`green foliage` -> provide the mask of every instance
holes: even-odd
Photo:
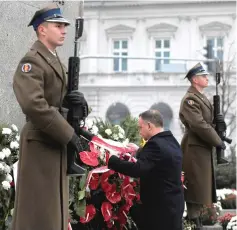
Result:
[[[131,116],[127,116],[120,124],[122,128],[123,128],[125,132],[125,136],[129,139],[129,142],[136,143],[134,144],[140,145],[141,141],[141,138],[139,134],[138,123],[138,119]]]

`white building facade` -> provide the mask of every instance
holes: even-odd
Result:
[[[123,1],[114,2],[102,1],[85,1],[85,28],[81,43],[81,71],[80,86],[93,110],[89,117],[101,117],[117,123],[127,115],[137,116],[142,112],[150,108],[158,108],[164,116],[166,128],[171,130],[180,141],[182,136],[178,114],[181,100],[189,85],[184,77],[187,71],[198,62],[205,61],[202,51],[207,42],[211,43],[213,55],[228,64],[235,53],[236,17],[236,1],[189,1],[184,1]],[[210,77],[210,86],[207,92],[211,99],[215,92],[215,84],[214,77]],[[231,70],[233,77],[231,90],[235,92],[235,60],[231,65]]]

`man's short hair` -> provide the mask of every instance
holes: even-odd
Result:
[[[157,127],[162,127],[163,129],[163,118],[161,114],[158,110],[148,110],[144,112],[140,114],[139,113],[139,117],[140,117],[145,121],[149,122],[153,124]]]

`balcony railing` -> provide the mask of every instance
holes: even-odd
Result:
[[[193,59],[171,58],[145,57],[125,56],[91,55],[83,55],[79,58],[81,58],[81,74],[105,74],[128,73],[130,74],[135,73],[173,73],[182,74],[186,73],[189,69],[199,62],[203,63],[208,61],[209,62],[215,62],[215,59],[204,60],[206,59]],[[115,66],[115,61],[116,59],[116,66]]]

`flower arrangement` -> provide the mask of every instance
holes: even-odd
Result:
[[[237,216],[235,216],[237,215],[233,216],[227,225],[226,229],[229,230],[237,230]]]
[[[73,219],[72,223],[75,223],[76,215],[79,216],[79,223],[77,223],[78,229],[115,229],[130,228],[133,223],[129,215],[129,209],[135,202],[139,202],[139,181],[125,176],[107,168],[106,163],[107,159],[106,158],[109,152],[115,154],[120,154],[120,157],[126,160],[135,161],[131,154],[134,154],[137,149],[137,146],[133,144],[128,145],[129,140],[126,136],[124,129],[118,125],[112,125],[99,119],[92,121],[86,121],[86,126],[88,130],[97,136],[94,140],[90,142],[88,148],[79,153],[80,159],[85,165],[87,171],[86,175],[82,177],[79,184],[74,177],[72,182],[69,184],[73,185],[73,193],[72,200],[74,213],[72,213]]]
[[[236,201],[237,191],[234,189],[229,189],[223,188],[225,189],[218,189],[217,192],[217,196],[219,202],[220,200],[223,209],[236,209]]]
[[[218,222],[222,225],[223,229],[224,230],[226,230],[228,224],[232,218],[232,217],[236,216],[236,214],[228,213],[225,214],[225,215],[218,218]]]
[[[184,219],[183,224],[183,230],[191,230],[195,229],[195,225],[196,226],[194,222],[190,221],[191,220]]]
[[[204,206],[201,216],[202,217],[202,221],[203,225],[215,225],[213,224],[217,223],[218,218],[220,214],[221,209],[222,210],[221,204],[222,203],[218,202],[216,203],[215,203],[209,206]]]
[[[12,174],[13,164],[18,160],[19,148],[19,139],[18,128],[14,124],[9,127],[0,127],[0,229],[4,230],[8,229],[9,223],[9,219],[11,216],[11,211],[14,205],[14,186]]]

